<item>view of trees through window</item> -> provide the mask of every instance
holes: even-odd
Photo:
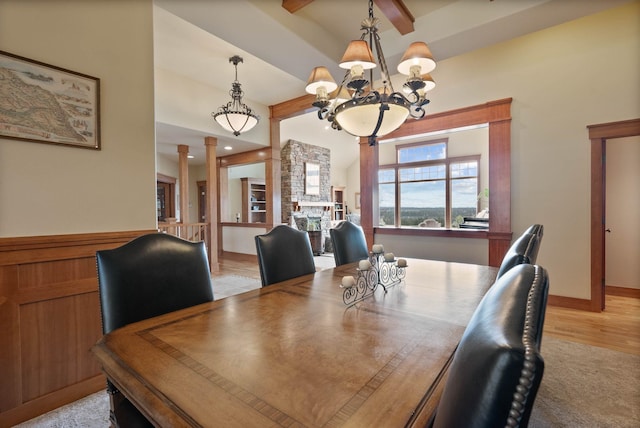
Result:
[[[448,139],[431,142],[397,146],[397,164],[381,166],[378,173],[379,193],[380,226],[411,227],[458,227],[465,216],[474,217],[478,211],[480,155],[457,157],[447,157],[447,149]]]

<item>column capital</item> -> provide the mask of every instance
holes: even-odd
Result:
[[[205,145],[208,146],[212,146],[216,147],[217,145],[218,139],[215,137],[205,137]]]
[[[189,152],[189,146],[187,145],[182,145],[182,144],[177,146],[177,152],[180,153],[188,154]]]

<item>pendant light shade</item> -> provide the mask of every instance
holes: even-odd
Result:
[[[227,131],[232,133],[237,136],[241,133],[248,131],[254,127],[258,122],[257,116],[243,112],[228,111],[221,114],[214,115],[214,118],[217,123]]]

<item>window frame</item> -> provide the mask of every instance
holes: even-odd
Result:
[[[449,138],[440,138],[438,139],[428,140],[404,144],[399,144],[395,146],[396,154],[394,164],[384,164],[378,165],[377,174],[382,170],[394,170],[394,224],[381,226],[378,218],[378,225],[375,227],[388,228],[400,228],[413,229],[418,226],[407,226],[401,224],[401,210],[402,208],[400,198],[400,169],[407,168],[413,168],[445,164],[445,223],[441,229],[450,230],[464,230],[457,228],[452,228],[452,208],[451,204],[452,196],[451,194],[452,182],[454,180],[470,177],[452,178],[450,169],[452,164],[468,162],[476,162],[477,166],[477,190],[482,189],[481,176],[481,155],[479,154],[449,157]],[[445,158],[399,163],[400,150],[413,147],[440,144],[445,143]],[[480,208],[480,201],[476,200],[476,213]],[[391,184],[387,182],[382,183],[378,182],[378,194],[380,184]],[[442,181],[439,179],[435,180],[419,180],[422,181]],[[378,197],[378,209],[380,209],[380,201]]]

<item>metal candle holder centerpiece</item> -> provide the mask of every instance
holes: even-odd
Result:
[[[384,253],[383,245],[377,244],[373,246],[368,259],[359,261],[356,276],[347,276],[343,277],[340,287],[344,289],[343,294],[343,302],[347,305],[352,305],[374,294],[375,291],[380,284],[387,293],[388,289],[398,284],[405,278],[406,274],[407,261],[401,258],[396,259],[394,253]]]

